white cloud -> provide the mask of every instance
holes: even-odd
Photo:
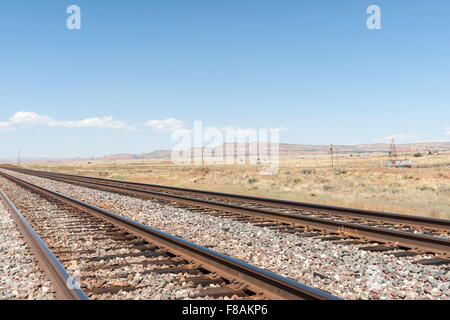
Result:
[[[447,130],[446,135],[450,135],[450,129],[447,129],[448,131]]]
[[[26,126],[43,125],[47,125],[54,121],[51,117],[39,115],[39,114],[32,112],[24,112],[22,111],[17,113],[9,119],[11,124]]]
[[[135,130],[135,127],[122,120],[114,120],[111,116],[88,118],[81,120],[63,121],[57,120],[47,115],[43,115],[33,112],[20,111],[15,114],[7,121],[0,121],[0,131],[12,130],[18,127],[46,126],[51,127],[76,128],[93,128],[112,129]],[[150,127],[156,132],[167,131],[184,130],[185,133],[192,131],[190,130],[184,129],[185,123],[181,120],[173,118],[169,118],[164,120],[150,120],[145,123],[145,126]],[[223,132],[230,131],[234,133],[235,135],[245,137],[252,137],[258,134],[259,130],[251,128],[242,128],[238,126],[233,126],[229,125],[221,128],[212,126],[211,128],[207,126],[202,129],[206,131],[211,130],[218,130]],[[280,127],[278,128],[273,128],[282,131],[286,130],[286,128]]]
[[[135,130],[135,128],[124,121],[119,120],[115,120],[111,117],[103,117],[89,118],[78,121],[58,121],[49,116],[36,114],[38,113],[20,111],[11,117],[8,122],[0,122],[0,131],[4,128],[11,128],[15,125],[25,127],[29,127],[41,125],[52,127],[79,128],[92,128],[115,129]]]
[[[375,142],[391,142],[392,139],[399,140],[399,142],[417,142],[416,139],[423,137],[423,135],[411,134],[407,134],[401,133],[403,134],[395,134],[390,136],[382,137],[384,138],[379,138],[372,140]]]
[[[12,128],[9,122],[0,121],[0,131],[8,131],[13,130],[13,126]]]
[[[119,120],[115,120],[111,117],[97,117],[95,118],[90,118],[79,121],[69,121],[65,122],[59,121],[53,122],[48,125],[53,126],[57,126],[71,128],[96,128],[117,129],[121,129],[132,130],[136,128],[127,124],[127,122]]]
[[[152,128],[156,131],[171,131],[182,128],[184,124],[183,121],[175,119],[176,118],[167,118],[169,119],[161,120],[151,120],[146,122],[145,125]]]

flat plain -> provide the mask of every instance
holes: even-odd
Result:
[[[131,181],[175,186],[224,192],[237,193],[292,200],[408,214],[450,219],[450,153],[424,154],[420,157],[406,156],[413,161],[413,168],[385,168],[384,164],[388,157],[384,154],[359,155],[355,154],[340,155],[338,159],[334,159],[334,167],[331,166],[331,156],[324,154],[297,156],[281,157],[278,173],[273,175],[261,175],[259,166],[242,163],[231,165],[183,165],[175,164],[169,160],[129,160],[44,163],[24,164],[25,168]]]

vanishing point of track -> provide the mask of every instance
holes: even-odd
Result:
[[[17,221],[23,234],[37,256],[41,266],[56,289],[57,297],[64,299],[97,299],[135,290],[140,288],[120,279],[125,278],[132,279],[137,277],[142,289],[147,279],[159,274],[188,274],[184,281],[199,284],[201,289],[191,298],[214,297],[235,297],[241,299],[308,299],[321,300],[338,298],[323,291],[315,289],[190,242],[73,198],[50,190],[15,177],[2,173],[1,175],[20,187],[31,192],[38,200],[30,206],[17,201],[23,208],[21,213],[4,192],[0,192],[1,197]],[[81,278],[78,285],[68,270],[78,261],[84,261],[79,265]],[[42,200],[48,206],[59,209],[51,213],[39,206]],[[111,272],[112,276],[101,276],[105,270]],[[86,241],[93,241],[94,246],[87,246]]]
[[[179,206],[193,208],[199,211],[237,220],[249,222],[286,232],[297,233],[301,236],[324,236],[323,240],[335,240],[344,243],[371,243],[375,242],[382,245],[368,246],[367,251],[389,251],[396,250],[395,256],[410,256],[422,253],[437,253],[438,258],[423,263],[430,264],[448,264],[450,255],[450,220],[382,212],[346,208],[248,196],[154,185],[64,174],[44,172],[31,170],[4,168],[26,174],[73,184],[139,197],[161,200]]]

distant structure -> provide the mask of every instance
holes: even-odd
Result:
[[[411,160],[407,159],[398,159],[398,156],[396,147],[394,142],[394,138],[392,138],[390,150],[389,154],[389,158],[386,162],[385,166],[388,168],[411,168],[412,164]]]
[[[427,150],[427,153],[430,155],[438,155],[439,153],[439,151],[437,147],[431,148],[433,147],[429,147]]]
[[[333,170],[334,166],[334,150],[333,145],[332,143],[330,147],[331,157],[331,167]]]

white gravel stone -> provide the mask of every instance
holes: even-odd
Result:
[[[342,298],[353,299],[450,299],[449,281],[450,273],[448,266],[426,266],[412,263],[416,260],[434,257],[430,255],[397,258],[388,253],[363,251],[358,249],[358,245],[342,245],[327,241],[277,231],[255,226],[250,223],[240,222],[173,207],[161,203],[157,201],[145,200],[87,188],[42,178],[34,177],[8,171],[7,173],[98,206],[201,245],[287,277],[316,288],[325,290]],[[434,278],[431,284],[429,277]]]
[[[23,239],[21,234],[13,218],[1,200],[0,203],[0,268],[1,272],[0,281],[0,299],[7,300],[30,300],[37,299],[54,300],[55,297],[51,290],[50,282],[46,280],[43,272],[38,268],[37,263],[28,246]]]

